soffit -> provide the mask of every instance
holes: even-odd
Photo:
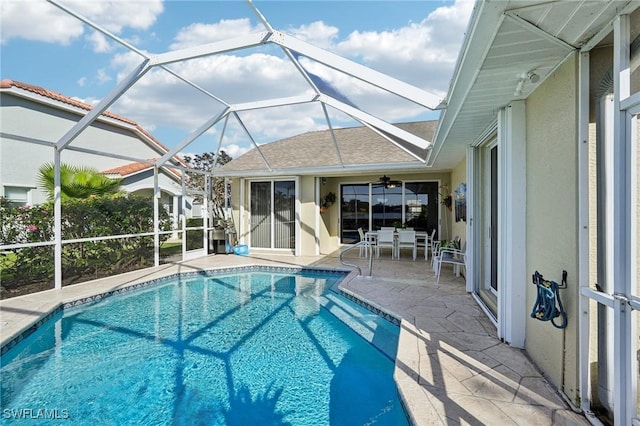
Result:
[[[524,99],[575,51],[583,46],[611,22],[630,2],[577,1],[573,2],[543,1],[503,1],[499,2],[479,2],[474,11],[448,96],[446,109],[441,116],[435,139],[434,151],[427,164],[440,166],[447,165],[453,166],[463,159],[466,146],[476,142],[495,121],[499,110],[515,100]],[[533,70],[540,78],[536,84],[524,79],[521,96],[515,93],[522,74]]]

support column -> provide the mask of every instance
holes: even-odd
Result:
[[[159,263],[160,256],[159,251],[160,247],[159,228],[159,201],[161,197],[161,193],[158,182],[158,166],[154,164],[154,194],[153,198],[154,208],[153,216],[154,236],[154,266],[159,266],[160,262]]]
[[[55,289],[62,289],[62,252],[61,211],[61,157],[61,151],[54,147],[54,239],[55,243],[54,248],[54,279]]]

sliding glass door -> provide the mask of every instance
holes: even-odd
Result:
[[[401,185],[390,187],[378,184],[347,184],[341,185],[341,214],[340,235],[342,244],[351,244],[359,241],[358,230],[361,226],[364,230],[377,230],[384,226],[394,226],[398,224],[404,224],[418,231],[432,232],[433,229],[438,229],[439,218],[438,197],[438,182],[405,182]]]
[[[352,244],[359,241],[358,228],[362,228],[369,231],[369,212],[370,208],[369,195],[369,184],[350,184],[341,186],[341,231],[340,235],[342,244]]]
[[[438,229],[438,216],[439,212],[438,197],[438,182],[409,182],[404,184],[404,206],[405,212],[404,217],[404,221],[408,227],[412,227],[417,231],[421,231],[430,232],[434,229]],[[438,236],[438,231],[436,231],[436,240]]]
[[[295,249],[295,181],[256,181],[250,183],[250,235],[251,247],[275,249]]]
[[[372,185],[372,198],[371,202],[372,208],[372,229],[379,229],[383,227],[388,227],[395,226],[403,223],[403,219],[402,186],[387,188],[383,185]]]
[[[496,320],[498,316],[498,237],[498,149],[497,140],[493,139],[488,143],[478,148],[475,159],[478,176],[478,181],[476,201],[477,205],[473,207],[476,213],[478,227],[475,232],[475,236],[478,242],[478,254],[477,258],[478,264],[478,278],[474,284],[474,291],[479,297]]]

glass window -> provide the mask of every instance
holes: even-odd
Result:
[[[371,202],[372,210],[372,229],[377,230],[384,226],[395,226],[403,223],[402,187],[398,186],[393,188],[387,188],[383,185],[373,185],[372,190],[372,198]]]
[[[412,227],[417,231],[421,231],[430,232],[438,227],[438,186],[437,182],[410,182],[405,184],[405,222],[407,227]]]
[[[23,207],[27,205],[29,200],[29,194],[30,188],[24,187],[4,186],[4,197],[9,201],[9,206],[14,207]]]
[[[362,227],[365,231],[369,230],[369,184],[352,184],[341,186],[341,242],[347,244],[351,244],[359,241],[358,228]]]
[[[250,192],[250,221],[251,243],[251,247],[261,247],[270,248],[271,246],[271,182],[252,182]]]
[[[295,249],[295,181],[268,181],[266,182],[251,182],[250,189],[250,221],[251,247],[291,249]]]
[[[295,181],[276,181],[274,185],[274,248],[295,248]]]
[[[351,244],[359,241],[358,228],[365,230],[378,230],[384,226],[388,227],[404,225],[408,227],[412,227],[417,231],[430,232],[438,228],[438,182],[409,182],[402,185],[388,188],[380,184],[349,184],[341,186],[341,242],[345,244]],[[368,221],[371,215],[371,223]]]

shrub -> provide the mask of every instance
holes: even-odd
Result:
[[[203,230],[188,230],[186,236],[186,250],[192,250],[199,249],[203,247]],[[187,218],[186,221],[186,228],[195,227],[202,227],[204,222],[202,218]]]
[[[153,204],[151,199],[133,196],[103,196],[79,200],[75,199],[62,201],[62,240],[67,240],[103,236],[145,233],[153,231]],[[99,241],[62,244],[63,279],[66,283],[79,280],[86,276],[90,278],[128,271],[152,265],[153,259],[153,236],[111,239]],[[53,241],[53,203],[49,202],[39,206],[11,208],[7,202],[0,199],[0,214],[2,218],[0,229],[0,244],[9,244]],[[18,248],[12,263],[3,270],[3,286],[7,287],[29,282],[53,280],[54,266],[53,246]],[[164,209],[160,209],[160,230],[170,230],[169,215]],[[161,236],[161,241],[165,240],[168,236]]]

